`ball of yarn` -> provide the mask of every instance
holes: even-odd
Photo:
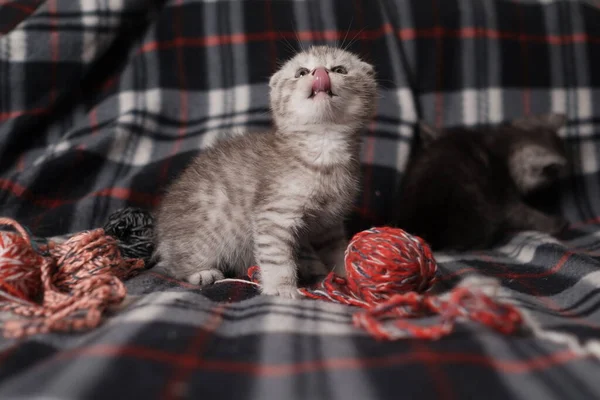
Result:
[[[35,251],[29,244],[30,239],[29,235],[23,227],[19,226],[13,226],[10,219],[0,218],[0,225],[6,225],[14,228],[16,232],[4,231],[0,232],[0,299],[9,301],[26,302],[38,296],[41,289],[39,265],[43,262],[43,257]]]
[[[349,288],[356,296],[370,303],[376,303],[386,299],[395,294],[410,292],[423,292],[427,290],[433,285],[437,269],[437,265],[429,245],[422,239],[398,228],[380,227],[360,232],[353,237],[346,250],[345,259],[346,280]]]
[[[111,214],[103,228],[105,233],[117,239],[122,256],[128,258],[142,258],[147,264],[154,250],[153,233],[154,223],[154,219],[151,213],[143,209],[132,207],[126,207]]]

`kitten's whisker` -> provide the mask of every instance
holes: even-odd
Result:
[[[363,27],[356,33],[348,44],[344,49],[346,51],[356,42],[359,36],[364,30],[365,28]]]
[[[353,23],[353,17],[352,15],[351,20],[346,31],[346,33],[343,40],[342,41],[341,45],[338,47],[343,49],[344,44],[350,31],[352,23]]]
[[[293,31],[296,38],[297,44],[298,42],[298,46],[304,53],[305,49],[299,36],[298,33],[297,29],[294,26]]]
[[[293,53],[297,52],[297,48],[296,50],[294,47],[287,39],[282,33],[283,32],[279,31],[278,32],[282,41],[286,46],[286,48],[292,52]],[[280,65],[279,67],[281,67]]]

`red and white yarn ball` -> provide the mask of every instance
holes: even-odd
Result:
[[[410,234],[402,229],[389,227],[376,227],[358,233],[353,237],[348,246],[345,254],[346,282],[353,293],[366,300],[382,300],[395,294],[411,292],[424,292],[433,286],[437,269],[437,265],[429,245],[421,238]]]
[[[9,300],[14,301],[15,299],[24,300],[28,302],[38,294],[41,288],[40,265],[44,262],[43,257],[34,251],[28,241],[17,233],[5,231],[0,231],[0,300]]]

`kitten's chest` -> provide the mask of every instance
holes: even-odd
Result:
[[[325,216],[329,214],[338,214],[346,212],[351,205],[354,198],[358,190],[358,183],[357,176],[347,169],[340,168],[318,176],[314,181],[307,209],[314,215]]]

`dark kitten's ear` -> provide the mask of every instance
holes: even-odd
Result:
[[[539,115],[522,117],[515,120],[511,122],[512,125],[519,128],[528,130],[535,129],[544,128],[556,131],[560,130],[566,123],[567,121],[566,115],[559,113],[548,113]]]
[[[567,124],[567,116],[561,113],[551,113],[540,116],[544,125],[553,130],[557,131]]]
[[[434,141],[438,139],[441,136],[442,132],[440,129],[437,129],[430,125],[420,120],[419,125],[419,129],[420,139],[422,147],[426,147],[430,145]]]

